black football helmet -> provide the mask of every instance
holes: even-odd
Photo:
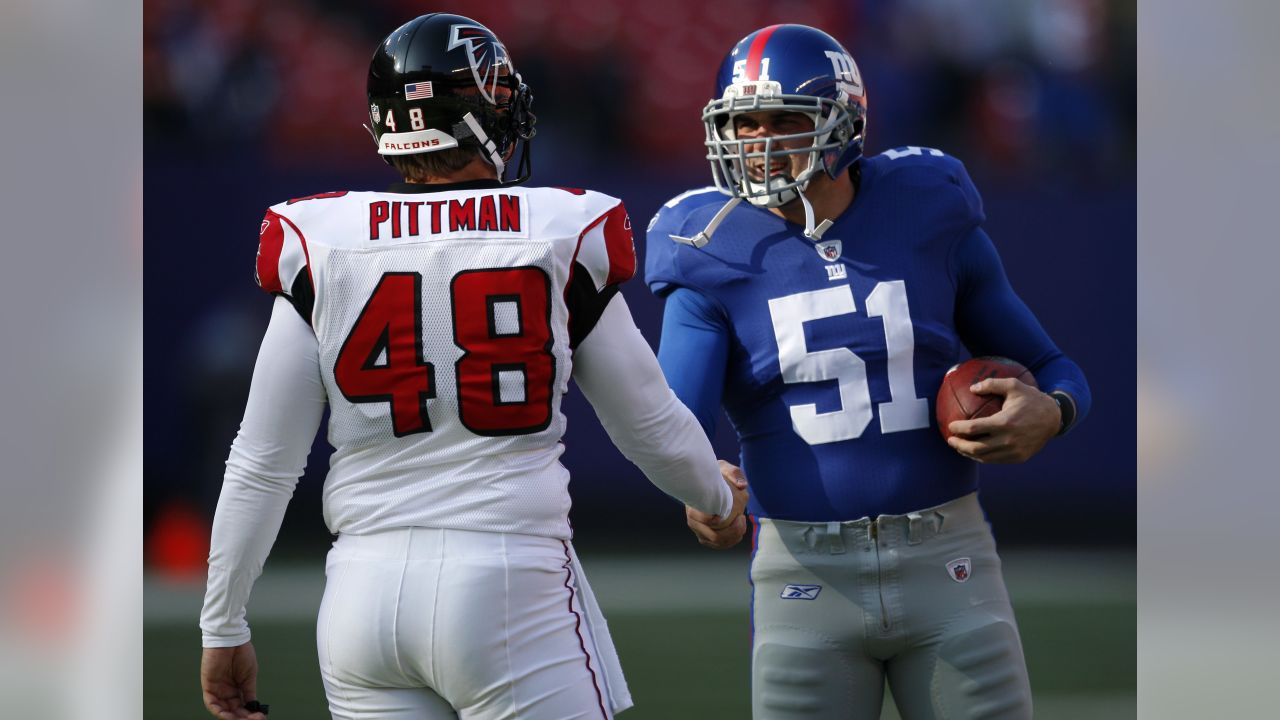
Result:
[[[403,155],[470,146],[479,147],[505,184],[523,183],[530,175],[529,142],[534,134],[535,116],[531,113],[532,94],[512,65],[505,47],[492,31],[475,21],[457,14],[433,13],[416,18],[391,32],[377,49],[370,64],[367,86],[370,128],[381,156]],[[506,170],[518,143],[522,146],[515,179],[507,180]]]

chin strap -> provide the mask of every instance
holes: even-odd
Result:
[[[492,163],[497,171],[499,180],[504,179],[505,167],[505,163],[498,151],[496,145],[488,137],[474,117],[472,113],[468,112],[463,118],[463,120],[483,147],[488,153]]]
[[[805,228],[804,233],[805,237],[813,241],[818,241],[834,223],[829,219],[825,219],[815,227],[814,224],[815,215],[811,204],[808,200],[803,192],[797,192],[805,213]]]
[[[726,202],[710,221],[704,230],[691,237],[686,237],[675,235],[670,235],[672,240],[698,248],[704,247],[710,240],[712,235],[730,212],[742,199],[738,197],[733,197]]]
[[[702,248],[710,242],[711,237],[730,212],[742,199],[738,197],[733,197],[726,202],[710,221],[704,229],[692,237],[685,237],[672,234],[671,239],[677,242],[689,245],[695,248]],[[813,241],[819,241],[825,233],[834,223],[829,219],[825,219],[815,227],[814,223],[815,217],[812,206],[802,191],[796,191],[805,212],[805,225],[804,236]]]

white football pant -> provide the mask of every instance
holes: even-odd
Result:
[[[611,718],[609,694],[594,636],[566,541],[539,536],[428,528],[406,528],[365,535],[340,534],[327,558],[327,582],[317,624],[318,649],[323,681],[333,717],[340,720],[536,719]],[[609,643],[607,629],[599,633]]]

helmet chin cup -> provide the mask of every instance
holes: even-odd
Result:
[[[748,191],[745,196],[750,203],[758,207],[771,208],[780,207],[798,198],[797,185],[794,179],[786,175],[775,175],[769,178],[768,186],[763,183],[746,180]]]

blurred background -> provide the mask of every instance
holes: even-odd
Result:
[[[667,198],[709,182],[699,115],[723,55],[743,34],[775,22],[814,24],[843,42],[858,63],[869,94],[868,154],[908,144],[935,147],[964,160],[984,199],[992,235],[1014,286],[1052,336],[1086,370],[1096,399],[1088,421],[1023,466],[983,468],[983,499],[1003,550],[1037,696],[1038,718],[1135,716],[1136,308],[1136,9],[1134,3],[1096,0],[743,0],[730,6],[673,0],[508,0],[435,6],[399,1],[348,3],[320,0],[146,0],[143,10],[143,103],[147,252],[145,420],[146,717],[197,717],[198,614],[209,525],[271,303],[253,284],[256,231],[265,207],[281,200],[336,189],[379,189],[398,178],[378,157],[366,130],[365,74],[375,46],[390,30],[425,11],[457,12],[486,24],[502,38],[535,97],[534,184],[589,187],[623,198],[639,228]],[[638,704],[626,717],[746,717],[747,660],[746,548],[720,555],[701,550],[684,529],[681,510],[615,452],[576,390],[563,407],[570,421],[564,461],[571,471],[576,542],[617,637]],[[311,629],[329,537],[320,516],[320,494],[329,446],[319,438],[249,612],[263,666],[263,697],[292,718],[324,713]],[[662,308],[638,279],[623,290],[645,336],[656,346]],[[723,421],[715,443],[723,458],[737,456],[731,432]]]

